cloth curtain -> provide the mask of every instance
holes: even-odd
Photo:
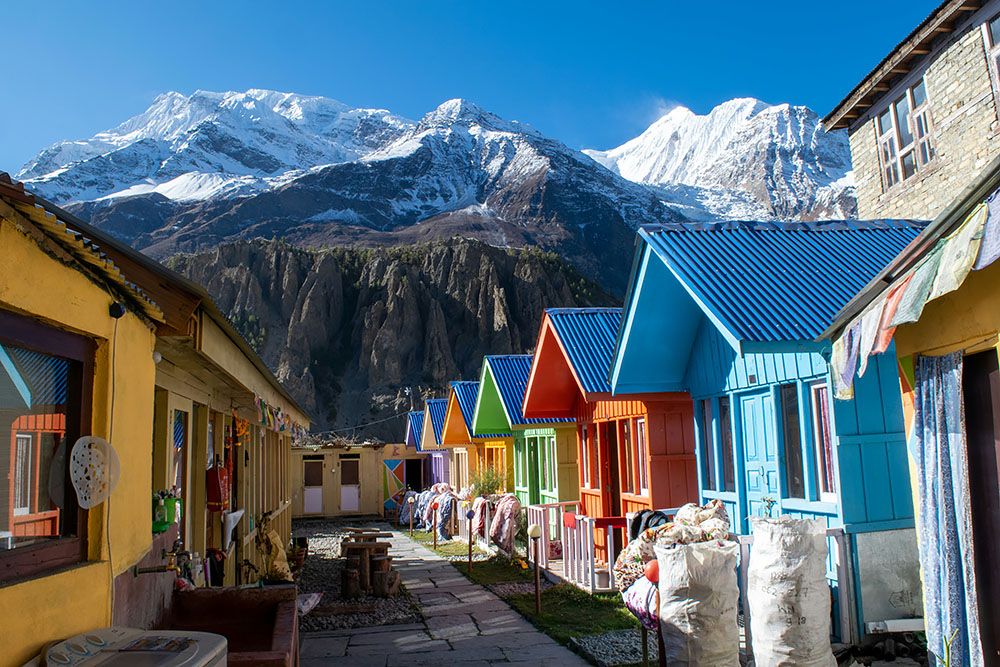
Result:
[[[915,361],[915,411],[912,444],[918,475],[918,520],[919,554],[924,584],[924,601],[928,648],[937,658],[937,664],[943,664],[946,642],[954,636],[951,647],[952,665],[979,667],[984,664],[980,635],[974,568],[968,466],[962,393],[962,354],[956,353],[940,357],[918,356]]]

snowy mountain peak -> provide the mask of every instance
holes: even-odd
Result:
[[[383,109],[357,109],[328,98],[261,89],[217,92],[199,90],[187,96],[173,91],[157,96],[146,110],[111,129],[84,140],[64,141],[44,149],[16,174],[39,193],[61,202],[92,200],[111,197],[158,193],[173,199],[202,199],[221,194],[243,194],[265,189],[309,168],[358,159],[387,144],[412,128],[414,124]]]
[[[445,101],[422,118],[417,128],[418,132],[431,129],[450,128],[454,126],[471,127],[477,126],[484,129],[503,132],[524,133],[535,133],[530,126],[514,121],[508,121],[485,109],[473,102],[462,98],[455,98]]]
[[[852,217],[855,211],[849,149],[846,134],[825,132],[816,113],[806,107],[786,104],[771,105],[754,98],[738,98],[722,103],[703,116],[678,105],[647,128],[642,134],[614,149],[604,151],[584,150],[590,157],[629,180],[666,189],[664,196],[678,198],[703,211],[680,208],[688,215],[711,217],[747,216],[765,218],[815,216]],[[734,205],[733,194],[742,204]]]

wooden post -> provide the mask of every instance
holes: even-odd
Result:
[[[540,580],[539,551],[539,538],[533,538],[533,546],[535,566],[535,607],[536,615],[540,616],[541,612],[541,597]]]
[[[649,667],[648,642],[648,631],[645,625],[641,625],[642,656],[642,667]]]
[[[432,521],[433,543],[433,549],[437,550],[438,546],[437,543],[438,539],[437,518],[437,503],[435,503],[435,506],[432,510]]]
[[[413,532],[413,508],[412,503],[410,508],[409,523],[409,537],[412,538]]]
[[[468,573],[471,574],[473,566],[473,545],[472,522],[471,516],[468,520],[468,531],[469,535],[468,542]]]

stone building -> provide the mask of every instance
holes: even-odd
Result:
[[[1000,117],[998,111],[1000,40],[1000,1],[950,0],[941,4],[908,36],[891,51],[824,120],[827,129],[847,129],[855,173],[859,218],[935,218],[1000,152]]]

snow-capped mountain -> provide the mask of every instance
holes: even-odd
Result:
[[[60,142],[42,151],[16,174],[42,195],[65,203],[157,193],[177,202],[245,194],[274,187],[313,167],[357,159],[411,129],[414,123],[379,109],[356,109],[327,98],[252,89],[245,92],[196,92],[188,97],[172,91],[159,96],[146,111],[116,127],[85,140]]]
[[[698,115],[683,107],[676,107],[635,138],[618,147],[607,151],[585,150],[595,160],[629,180],[659,188],[662,198],[690,218],[749,218],[808,219],[853,217],[856,213],[850,155],[846,133],[825,132],[818,116],[805,106],[769,105],[753,98],[737,98],[721,104],[705,115]]]
[[[643,223],[705,217],[777,218],[847,217],[854,212],[846,138],[823,132],[814,113],[802,107],[768,106],[754,100],[733,100],[704,117],[676,108],[635,139],[610,152],[578,152],[522,123],[501,118],[466,100],[448,100],[415,123],[384,110],[356,109],[330,99],[259,90],[241,92],[160,95],[145,112],[87,140],[61,142],[42,151],[16,175],[31,189],[85,217],[143,251],[158,257],[210,247],[234,238],[281,237],[298,244],[403,244],[449,236],[475,237],[499,246],[533,245],[559,253],[616,292],[623,287],[635,227]]]

